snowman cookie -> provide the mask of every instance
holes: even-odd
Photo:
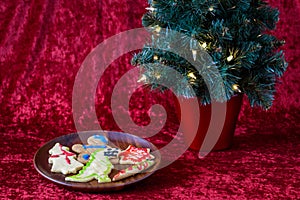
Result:
[[[87,143],[90,145],[106,145],[108,144],[108,140],[106,136],[102,135],[94,135],[92,136],[87,139]]]

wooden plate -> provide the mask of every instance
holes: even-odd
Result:
[[[83,191],[96,192],[121,190],[125,187],[138,182],[148,177],[155,172],[159,165],[161,160],[160,154],[157,148],[153,144],[146,140],[130,134],[118,132],[106,131],[85,131],[61,136],[52,140],[48,142],[39,149],[36,153],[34,157],[34,165],[36,170],[43,176],[49,180],[68,188]],[[140,173],[122,180],[108,183],[99,183],[95,180],[85,183],[81,183],[65,181],[66,175],[59,173],[54,173],[50,171],[52,165],[48,163],[49,154],[48,152],[57,142],[61,144],[70,148],[74,144],[86,144],[87,138],[95,134],[100,135],[105,135],[110,141],[109,145],[113,147],[117,147],[121,149],[126,149],[129,144],[139,147],[150,148],[152,153],[155,157],[155,164],[149,169],[142,173]]]

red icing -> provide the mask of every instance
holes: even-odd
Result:
[[[141,163],[131,166],[124,170],[120,170],[119,173],[117,173],[114,177],[114,179],[116,179],[121,175],[126,173],[126,171],[130,171],[133,170],[133,166],[136,166],[138,169],[139,170],[141,171],[145,169],[149,166],[149,163],[148,162],[145,162]]]
[[[61,144],[59,144],[60,150],[63,152],[61,154],[55,155],[51,155],[50,158],[55,158],[61,156],[59,155],[65,156],[65,159],[68,164],[71,164],[71,162],[69,158],[67,157],[72,156],[76,155],[75,154],[71,152],[69,152],[63,149]]]
[[[147,159],[151,159],[152,158],[150,154],[147,149],[148,148],[138,148],[131,145],[127,148],[127,149],[119,154],[119,156],[121,156],[123,161],[129,160],[134,162],[136,163],[141,162]]]
[[[146,169],[148,166],[148,162],[143,162],[145,163],[142,163],[138,165],[137,166],[138,169],[141,170]]]
[[[61,154],[68,156],[74,156],[75,154],[71,152],[66,151],[63,149],[61,144],[58,146],[60,146],[60,150],[64,153]]]
[[[114,177],[115,179],[119,177],[121,175],[126,173],[125,170],[120,170],[119,173],[117,173]]]

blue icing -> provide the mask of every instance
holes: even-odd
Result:
[[[92,136],[96,139],[97,139],[104,143],[108,143],[108,141],[105,136],[101,135],[96,135]]]
[[[85,154],[81,156],[83,157],[82,158],[86,160],[88,160],[90,156],[89,154]]]
[[[84,150],[85,149],[92,148],[106,148],[106,145],[83,145]]]
[[[119,151],[119,149],[117,148],[111,149],[113,148],[109,148],[104,151],[104,156],[112,157],[116,157],[118,155]]]

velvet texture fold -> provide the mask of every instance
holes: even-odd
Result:
[[[141,18],[147,6],[147,0],[80,0],[76,1],[62,0],[28,0],[24,1],[14,0],[5,0],[0,2],[0,130],[1,137],[0,144],[1,153],[0,158],[0,199],[55,199],[60,198],[73,199],[77,198],[84,199],[98,198],[109,199],[241,199],[296,199],[300,197],[300,159],[299,105],[300,89],[299,84],[300,66],[300,44],[299,37],[300,23],[299,19],[300,3],[294,0],[269,0],[271,5],[279,8],[281,13],[275,35],[286,41],[285,50],[289,67],[283,78],[279,80],[273,108],[265,112],[259,108],[251,108],[245,97],[236,130],[233,147],[227,151],[211,153],[203,159],[199,159],[197,152],[188,150],[177,160],[170,165],[158,171],[148,178],[124,190],[112,193],[94,194],[68,190],[47,180],[37,173],[32,162],[35,152],[46,142],[61,135],[76,132],[72,111],[72,96],[74,81],[82,63],[91,50],[111,36],[130,29],[142,27]],[[135,123],[140,126],[147,125],[150,121],[148,111],[151,105],[158,103],[165,107],[168,116],[160,133],[148,139],[159,147],[166,145],[177,131],[179,122],[177,121],[174,109],[173,95],[170,91],[160,94],[139,88],[132,96],[129,107],[130,115]],[[95,97],[95,105],[98,121],[103,129],[121,131],[114,119],[110,105],[113,88],[121,77],[134,66],[129,65],[133,53],[128,53],[115,60],[105,72],[98,85]],[[85,124],[91,111],[87,111],[87,119],[83,118],[80,123]],[[123,107],[119,112],[128,113]]]

